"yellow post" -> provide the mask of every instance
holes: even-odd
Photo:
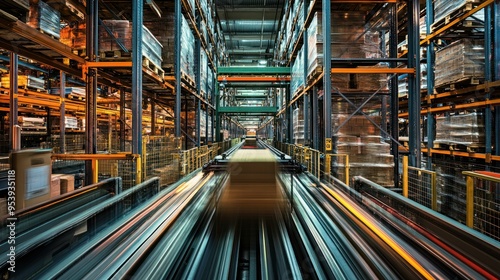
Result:
[[[332,158],[330,154],[325,154],[325,174],[330,175],[331,175],[331,158]]]
[[[142,146],[142,157],[143,157],[142,161],[141,170],[143,170],[145,175],[146,173],[147,175],[147,142],[148,138],[147,137],[143,137]],[[137,166],[139,166],[138,164]]]
[[[404,156],[403,159],[403,179],[402,177],[403,185],[403,195],[404,197],[408,197],[408,160],[408,156]]]
[[[437,177],[435,172],[434,171],[431,175],[431,185],[432,195],[431,200],[432,198],[432,202],[431,206],[433,210],[437,211]]]
[[[135,183],[136,185],[142,182],[142,161],[140,156],[139,155],[136,159],[136,181]]]
[[[96,159],[92,159],[92,180],[91,184],[94,184],[98,182],[98,160]]]
[[[345,156],[345,178],[346,176],[345,180],[346,180],[345,182],[348,187],[349,185],[349,175],[350,177],[349,171],[350,167],[349,166],[349,156],[347,153]]]
[[[471,228],[473,228],[474,207],[474,181],[472,177],[468,175],[466,179],[466,225]]]

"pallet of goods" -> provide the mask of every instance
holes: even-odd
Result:
[[[435,73],[435,82],[436,88],[448,87],[453,90],[458,84],[466,86],[473,84],[477,84],[484,79],[484,41],[482,40],[461,39],[452,43],[436,52]]]
[[[35,0],[31,0],[30,3],[30,11],[29,9],[27,24],[32,27],[37,29],[59,40],[60,34],[60,13],[56,10],[51,7],[43,1]]]
[[[448,149],[473,151],[476,149],[485,147],[485,131],[484,118],[482,113],[474,112],[472,113],[468,113],[444,116],[436,118],[436,134],[434,142],[434,148],[443,148]]]

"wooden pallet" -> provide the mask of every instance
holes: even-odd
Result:
[[[457,151],[462,151],[470,153],[483,152],[484,152],[485,148],[484,144],[473,143],[469,144],[448,143],[433,143],[433,148],[436,149],[444,150]]]
[[[181,71],[181,80],[192,87],[196,87],[196,84],[193,78],[185,73],[184,71]]]
[[[307,79],[307,84],[309,85],[317,78],[323,73],[323,67],[318,65],[316,66],[315,66],[313,70],[308,74]]]
[[[484,78],[480,77],[464,77],[460,79],[440,85],[436,85],[435,87],[435,91],[439,93],[450,91],[451,91],[476,85],[478,85],[484,82]]]
[[[156,74],[162,79],[164,79],[164,77],[165,71],[161,68],[156,65],[149,59],[143,56],[143,58],[142,62],[143,66],[147,68]]]
[[[444,17],[438,21],[434,22],[431,26],[431,32],[434,32],[439,29],[450,23],[450,22],[466,13],[471,10],[475,7],[477,6],[478,0],[467,0],[463,5]]]
[[[100,51],[99,53],[99,57],[108,61],[110,60],[114,60],[125,61],[131,60],[132,53],[130,52],[125,52],[120,50],[116,50],[114,51]]]

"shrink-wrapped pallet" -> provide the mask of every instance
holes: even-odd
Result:
[[[290,88],[293,95],[297,94],[299,89],[303,86],[304,86],[304,55],[303,48],[301,48],[298,53],[296,58],[292,65],[291,82]]]
[[[475,112],[473,113],[460,114],[454,115],[444,116],[436,118],[436,134],[434,142],[436,144],[457,145],[461,145],[469,147],[484,147],[485,143],[485,128],[483,114]]]
[[[27,23],[28,25],[41,31],[58,39],[59,39],[60,35],[60,13],[56,10],[51,7],[43,1],[35,0],[30,0],[30,9],[28,15],[28,19]]]
[[[480,40],[475,41],[470,39],[461,39],[441,49],[436,52],[435,73],[435,82],[436,88],[454,83],[463,82],[468,82],[475,83],[475,80],[484,78],[484,41]]]
[[[101,53],[112,52],[125,52],[122,47],[126,49],[129,53],[132,49],[132,23],[127,20],[104,20],[103,22],[104,26],[99,26],[99,50]],[[152,33],[144,25],[142,28],[142,55],[145,57],[157,67],[161,67],[162,63],[162,46]]]
[[[363,115],[350,116],[350,110],[345,103],[341,103],[337,108],[333,108],[332,121],[332,127],[336,134],[334,137],[334,153],[339,154],[345,154],[349,155],[349,160],[350,176],[362,176],[374,182],[383,186],[393,186],[394,182],[394,166],[393,157],[390,153],[390,145],[382,140],[380,129],[371,122],[380,125],[382,120],[381,116],[375,115],[370,116],[370,121]],[[345,159],[342,157],[336,157],[333,166],[337,176],[342,179],[345,175]]]

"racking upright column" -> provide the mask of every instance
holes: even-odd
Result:
[[[65,89],[66,77],[65,72],[61,70],[60,73],[60,126],[59,124],[60,130],[60,153],[63,154],[65,153],[65,100]]]
[[[419,168],[421,165],[421,145],[420,118],[421,99],[420,96],[420,40],[419,31],[420,1],[416,0],[410,0],[408,3],[408,68],[416,69],[414,73],[408,75],[408,90],[409,126],[409,165]]]
[[[304,145],[309,146],[312,144],[307,141],[310,139],[309,132],[310,117],[309,102],[309,97],[306,91],[303,96],[303,102],[304,128],[303,126],[304,134]],[[307,28],[303,28],[303,54],[304,52],[303,59],[304,57],[303,66],[304,86],[307,87],[308,59],[308,45]],[[307,19],[308,13],[309,1],[303,1],[304,8],[303,9],[304,15],[304,19]]]
[[[311,137],[312,141],[311,146],[314,149],[318,150],[320,149],[318,139],[319,135],[318,114],[318,108],[319,104],[318,99],[318,93],[317,86],[313,86],[313,91],[311,95],[311,109],[312,115],[311,122],[312,120],[311,131]]]
[[[195,77],[196,89],[197,97],[195,98],[196,102],[196,117],[195,121],[196,137],[196,146],[200,148],[201,136],[200,132],[201,108],[201,98],[200,100],[201,92],[201,39],[199,36],[195,36],[195,52],[194,50],[195,55],[196,69]],[[196,25],[198,30],[200,30],[201,24],[200,25],[201,19],[201,15],[199,15],[199,12],[196,12]],[[186,131],[187,133],[187,126]]]
[[[10,79],[9,83],[10,88],[9,101],[9,134],[10,150],[14,150],[14,148],[21,148],[19,147],[13,147],[16,146],[15,140],[19,141],[19,140],[15,134],[16,132],[15,128],[18,124],[18,56],[15,52],[10,52],[10,60],[9,79]]]
[[[125,90],[122,86],[119,91],[120,91],[120,108],[119,112],[120,116],[120,150],[121,152],[125,152],[125,136],[126,138],[125,131],[126,123],[125,104]]]
[[[88,68],[86,90],[86,116],[85,131],[86,139],[85,152],[88,154],[93,154],[97,153],[96,137],[97,133],[97,68]],[[90,61],[95,62],[97,58],[98,46],[98,34],[97,30],[98,26],[98,0],[88,0],[87,3],[86,39],[86,51]],[[85,168],[85,184],[97,183],[93,181],[93,166],[91,161],[86,161]]]
[[[132,153],[142,155],[142,36],[143,14],[143,1],[133,1],[132,6],[133,13],[132,16],[132,34],[133,38],[132,49],[132,124]],[[138,166],[134,169],[137,170]]]
[[[432,97],[434,90],[434,74],[433,67],[435,58],[434,45],[434,41],[430,41],[427,46],[427,54],[426,58],[427,68],[427,95]],[[430,151],[433,146],[434,138],[434,127],[435,125],[434,116],[431,112],[427,112],[427,145],[428,149],[427,166],[426,166],[428,170],[432,170],[432,156],[430,156]],[[434,17],[433,0],[426,0],[426,35],[431,34],[431,26],[434,21]]]
[[[175,100],[174,121],[175,137],[181,137],[181,64],[181,23],[182,25],[181,16],[181,0],[175,0],[174,6],[175,26],[175,32],[174,37],[175,41],[174,64],[175,69],[174,70],[176,84],[175,89]]]
[[[324,129],[324,137],[325,139],[324,144],[323,151],[327,152],[328,138],[331,144],[332,138],[332,128],[331,111],[332,113],[331,104],[331,35],[331,5],[330,1],[322,1],[322,23],[323,45],[323,74],[324,72],[323,81],[323,107]]]
[[[500,1],[495,1],[492,5],[493,30],[492,43],[494,52],[493,53],[493,80],[500,81]],[[496,106],[495,109],[495,155],[500,155],[500,106]]]
[[[492,10],[490,6],[484,7],[484,52],[485,56],[484,63],[484,70],[485,83],[492,82],[492,65],[490,60],[492,53],[491,45],[492,41],[491,22],[491,12]],[[487,106],[484,110],[485,139],[485,147],[486,159],[491,158],[492,150],[492,133],[493,123],[491,106]],[[489,101],[492,90],[491,88],[485,90],[485,99]]]

